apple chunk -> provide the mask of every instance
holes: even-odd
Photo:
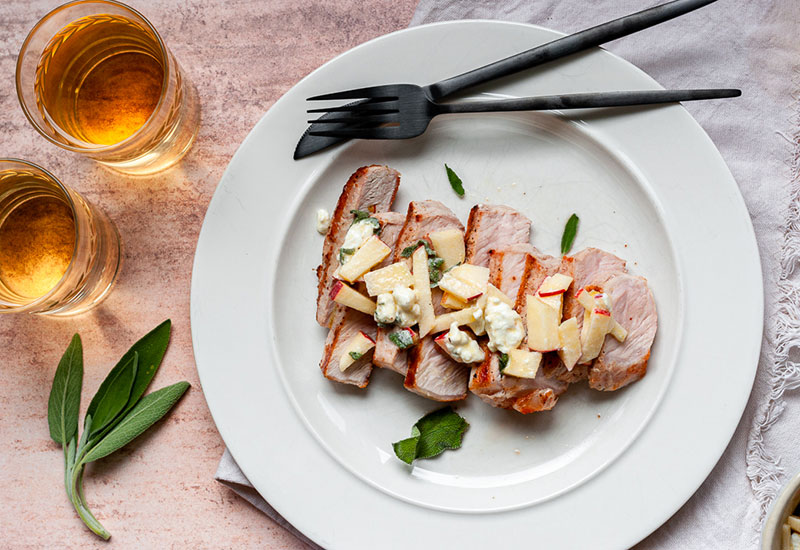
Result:
[[[376,236],[373,235],[364,243],[346,263],[339,268],[338,272],[338,276],[347,281],[352,283],[386,258],[391,253],[391,249]]]
[[[572,278],[563,274],[558,273],[545,278],[537,292],[537,295],[541,301],[560,312],[562,309],[564,294],[572,283]]]
[[[447,309],[463,309],[468,306],[468,302],[460,299],[446,292],[442,292],[441,306]]]
[[[335,302],[373,316],[376,309],[376,303],[357,291],[342,282],[337,280],[335,281],[330,293],[330,296]]]
[[[612,318],[612,325],[610,333],[613,337],[621,343],[625,341],[627,336],[627,332],[625,328]]]
[[[414,284],[414,279],[406,264],[402,262],[398,262],[374,271],[369,272],[364,275],[367,291],[370,296],[376,296],[383,293],[391,292],[396,286],[409,287]]]
[[[362,331],[360,331],[347,342],[339,359],[339,367],[341,371],[344,371],[361,358],[368,352],[373,349],[375,345],[375,341]]]
[[[435,317],[433,326],[430,332],[440,332],[449,328],[454,321],[459,326],[468,324],[476,320],[475,313],[480,310],[476,307],[472,307],[467,309],[459,310],[443,314]]]
[[[489,276],[489,272],[488,268],[467,264],[463,264],[455,267],[446,272],[439,283],[440,288],[457,298],[463,301],[470,301],[479,297],[486,292]]]
[[[513,349],[508,352],[508,361],[506,366],[502,372],[505,375],[509,375],[521,378],[526,378],[531,379],[535,378],[542,360],[542,354],[538,352],[519,349]]]
[[[426,336],[432,328],[434,323],[434,310],[432,300],[428,262],[428,257],[425,247],[420,246],[413,254],[412,259],[414,287],[420,309],[419,322],[419,337],[422,338]]]
[[[585,319],[581,332],[581,344],[582,354],[579,362],[583,364],[591,362],[599,355],[605,340],[606,335],[610,332],[613,325],[613,320],[609,311],[604,309],[594,308],[590,313],[588,321]]]
[[[561,313],[560,309],[556,309],[545,303],[535,295],[526,295],[527,311],[528,347],[534,351],[543,352],[554,351],[560,347],[560,341],[558,332],[558,328],[561,320]]]
[[[444,260],[443,269],[445,270],[464,262],[465,256],[465,245],[462,231],[455,228],[431,233],[428,236],[436,255]]]
[[[580,332],[576,318],[571,318],[561,323],[558,330],[560,343],[560,347],[558,354],[568,371],[572,370],[580,358],[582,352],[581,347]]]

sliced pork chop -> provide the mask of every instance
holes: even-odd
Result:
[[[470,371],[468,367],[451,359],[434,342],[432,336],[422,339],[418,345],[410,349],[408,353],[408,361],[409,365],[404,384],[407,389],[430,399],[438,401],[455,401],[463,399],[467,396],[467,388]]]
[[[564,301],[564,319],[577,317],[579,327],[582,326],[583,314],[583,309],[575,298],[576,291],[586,287],[595,287],[602,288],[608,280],[616,276],[627,272],[625,261],[610,253],[596,248],[587,248],[573,255],[573,270],[572,274],[574,281],[572,286],[573,290],[566,295]]]
[[[488,404],[496,407],[516,410],[525,414],[553,409],[559,397],[568,387],[567,383],[548,377],[540,370],[534,379],[526,379],[503,375],[499,368],[499,356],[495,353],[489,353],[488,348],[484,348],[487,354],[486,359],[482,364],[472,369],[469,385],[470,390]]]
[[[374,321],[370,316],[349,308],[339,305],[335,305],[332,317],[332,324],[326,340],[324,355],[320,364],[323,375],[330,380],[353,385],[363,388],[367,386],[372,369],[371,353],[366,354],[343,372],[339,368],[340,357],[345,353],[347,342],[361,331],[375,340],[376,333]]]
[[[498,249],[491,250],[489,263],[490,275],[490,282],[508,297],[515,299],[519,289],[525,269],[525,263],[529,255],[533,255],[536,249],[530,243],[522,243]]]
[[[381,225],[381,231],[379,237],[383,243],[393,250],[395,249],[398,239],[406,218],[404,214],[397,212],[381,212],[374,215]],[[389,254],[383,261],[372,268],[374,270],[390,265],[393,261],[393,254]]]
[[[382,212],[388,210],[396,195],[400,179],[400,173],[386,166],[373,165],[360,168],[353,173],[345,185],[332,215],[332,221],[323,246],[322,262],[317,269],[318,287],[317,310],[317,322],[322,326],[330,326],[334,303],[330,297],[330,289],[333,283],[332,273],[339,267],[338,253],[353,218],[350,210],[361,210],[375,212]]]
[[[607,336],[603,349],[592,365],[589,374],[589,385],[594,389],[605,391],[616,390],[642,378],[646,373],[651,348],[656,334],[658,321],[654,298],[645,278],[624,274],[610,279],[602,289],[612,298],[612,315],[628,332],[627,337],[622,344],[611,336]]]
[[[440,350],[433,340],[433,335],[428,335],[406,353],[398,352],[392,363],[393,370],[402,371],[403,354],[407,356],[404,386],[409,390],[437,401],[452,401],[466,398],[467,388],[468,370],[465,366],[454,361]],[[429,200],[410,202],[405,222],[399,236],[394,255],[395,261],[404,260],[401,255],[404,248],[412,245],[432,232],[450,229],[464,230],[463,226],[451,210],[438,201]],[[437,314],[441,312],[441,291],[435,287],[432,291],[432,298]]]
[[[464,262],[488,268],[492,250],[504,248],[512,245],[529,243],[531,220],[519,212],[507,206],[495,205],[475,205],[470,211],[465,238],[466,258]]]

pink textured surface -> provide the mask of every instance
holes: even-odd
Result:
[[[205,402],[194,365],[189,324],[189,298],[192,260],[204,213],[223,170],[243,138],[275,100],[301,78],[332,57],[364,41],[407,26],[417,0],[186,0],[132,0],[130,4],[144,13],[160,31],[200,93],[202,121],[197,142],[179,166],[153,177],[131,179],[105,170],[92,161],[58,149],[36,133],[24,117],[16,99],[14,81],[16,57],[22,41],[36,21],[61,2],[37,0],[3,0],[0,9],[0,157],[20,157],[43,165],[104,209],[116,223],[124,242],[124,266],[114,291],[98,309],[75,318],[55,319],[26,315],[0,315],[0,507],[0,546],[7,548],[231,548],[301,548],[299,542],[212,478],[223,447]],[[83,411],[108,370],[132,342],[167,317],[173,320],[172,342],[153,388],[185,379],[193,386],[168,419],[120,452],[89,467],[86,494],[97,517],[114,536],[105,544],[84,528],[65,498],[61,449],[49,439],[46,417],[48,390],[59,358],[75,331],[83,337],[85,362]]]

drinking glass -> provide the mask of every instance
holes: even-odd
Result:
[[[44,137],[62,148],[83,154],[120,172],[137,175],[158,172],[174,164],[189,150],[198,129],[199,107],[195,88],[185,78],[179,65],[156,30],[144,16],[129,6],[110,0],[80,0],[65,4],[48,13],[30,32],[23,44],[17,61],[16,86],[19,100],[27,118]]]
[[[121,259],[120,240],[116,228],[104,213],[43,168],[27,161],[8,158],[0,160],[0,313],[25,312],[53,315],[69,315],[83,312],[96,305],[107,295],[118,273]]]

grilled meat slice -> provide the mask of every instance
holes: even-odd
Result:
[[[592,365],[589,374],[589,385],[594,389],[606,391],[616,390],[642,378],[646,373],[651,348],[657,329],[657,313],[654,299],[645,278],[624,274],[610,279],[603,287],[604,292],[611,296],[614,317],[627,331],[627,337],[622,344],[611,336],[607,336],[603,349]]]
[[[330,289],[333,283],[332,273],[339,267],[338,253],[353,218],[350,210],[361,210],[375,212],[387,211],[394,199],[400,182],[400,173],[386,166],[372,165],[360,168],[351,176],[345,185],[332,215],[332,221],[323,246],[322,263],[317,267],[318,287],[317,310],[317,321],[321,326],[328,327],[331,323],[331,315],[335,305],[330,296]]]
[[[323,375],[330,380],[353,385],[363,388],[367,386],[372,369],[371,354],[366,354],[343,372],[339,369],[339,361],[346,348],[348,341],[360,331],[374,339],[376,335],[375,324],[371,317],[355,310],[336,304],[332,317],[332,325],[327,336],[324,354],[320,364]]]
[[[391,362],[392,369],[402,373],[403,355],[407,355],[404,386],[411,391],[437,401],[450,401],[462,399],[466,396],[468,369],[440,351],[433,341],[433,335],[428,335],[406,353],[398,352]],[[396,245],[394,255],[395,261],[402,261],[402,250],[414,244],[432,232],[455,228],[463,232],[463,226],[453,212],[438,201],[428,200],[410,202],[405,221]],[[437,314],[443,311],[440,305],[441,291],[437,287],[431,291],[433,302]],[[381,355],[380,360],[384,361],[387,356]]]
[[[513,245],[528,243],[530,234],[531,222],[526,216],[507,206],[489,205],[475,205],[470,211],[465,238],[466,257],[465,262],[470,264],[488,267],[492,250],[504,248]]]
[[[553,409],[559,397],[568,387],[567,383],[548,377],[540,370],[534,380],[502,375],[499,368],[499,354],[491,353],[485,348],[487,354],[486,359],[482,364],[472,369],[469,386],[471,391],[487,403],[496,407],[516,410],[524,414]]]
[[[489,263],[490,275],[490,282],[508,297],[515,299],[519,289],[525,269],[525,263],[528,255],[534,255],[536,250],[530,243],[522,243],[498,249],[491,250]]]
[[[470,371],[465,365],[455,362],[440,349],[434,342],[432,336],[427,336],[421,340],[419,344],[408,351],[408,369],[404,384],[407,389],[430,399],[438,401],[454,401],[464,399],[467,395],[467,388]]]

